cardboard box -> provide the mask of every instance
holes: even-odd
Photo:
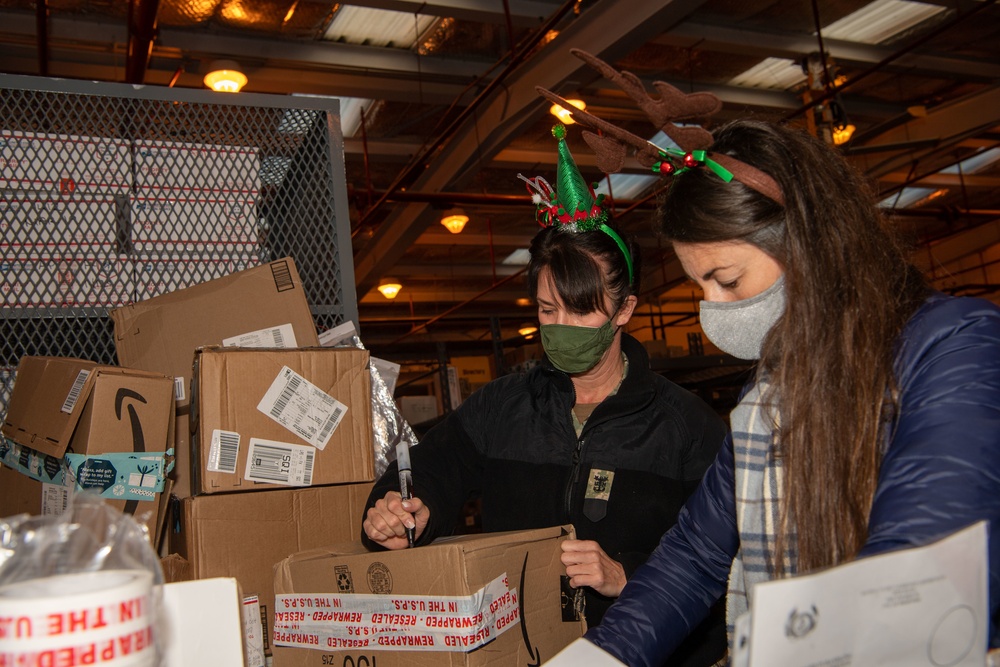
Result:
[[[211,281],[222,279],[230,275],[260,264],[259,258],[254,255],[249,255],[239,258],[210,258],[180,255],[176,256],[147,258],[140,256],[134,260],[134,274],[136,300],[147,300],[180,290],[187,289]]]
[[[175,397],[177,401],[177,469],[174,493],[180,497],[191,496],[190,423],[189,419],[190,383],[194,352],[198,347],[224,344],[227,339],[241,337],[240,344],[247,347],[253,344],[251,333],[259,332],[269,347],[309,347],[318,345],[316,329],[294,261],[289,257],[110,311],[114,326],[115,345],[119,363],[123,366],[163,373],[175,377]]]
[[[322,665],[441,666],[521,667],[543,663],[585,632],[585,622],[572,600],[576,595],[564,596],[564,567],[560,560],[560,542],[574,535],[571,526],[447,538],[417,549],[369,553],[358,543],[293,554],[275,566],[276,619],[273,637],[276,667],[318,667]]]
[[[270,652],[270,632],[274,617],[274,565],[291,554],[325,545],[354,540],[360,535],[363,511],[373,483],[364,483],[308,488],[284,489],[248,494],[220,494],[185,498],[180,503],[178,531],[167,533],[172,549],[189,561],[194,578],[236,577],[245,596],[257,595],[260,604],[266,652]]]
[[[0,445],[6,483],[0,487],[0,514],[27,512],[34,514],[61,513],[74,489],[86,489],[99,494],[112,506],[135,516],[150,512],[146,523],[155,546],[162,524],[164,496],[169,493],[165,470],[172,457],[166,451],[172,447],[172,425],[174,420],[173,381],[166,376],[131,369],[103,366],[80,358],[22,357],[2,429],[5,438]],[[31,478],[12,483],[8,472]]]
[[[369,351],[353,348],[248,349],[249,348],[203,348],[196,353],[191,420],[195,430],[192,436],[192,458],[199,466],[192,470],[195,494],[267,489],[279,486],[307,486],[369,481],[374,480],[374,459]]]

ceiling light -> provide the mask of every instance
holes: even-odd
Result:
[[[402,286],[398,279],[387,277],[381,279],[377,289],[386,298],[390,300],[394,299],[401,290]]]
[[[518,329],[518,333],[522,336],[526,337],[530,336],[534,334],[538,331],[538,327],[535,325],[530,323],[526,323]]]
[[[211,63],[209,72],[204,78],[205,85],[215,91],[237,93],[249,82],[247,76],[240,70],[240,66],[233,60],[218,60]]]
[[[469,219],[462,209],[455,208],[447,211],[441,220],[441,224],[447,228],[451,233],[456,234],[461,232]]]
[[[515,300],[515,305],[524,307],[533,305],[531,299],[526,297],[520,297]]]
[[[848,124],[840,128],[836,127],[832,128],[832,138],[835,145],[840,145],[848,142],[856,129],[856,126],[852,124]]]
[[[554,103],[550,108],[550,113],[555,116],[564,124],[571,124],[575,123],[571,116],[571,112],[562,106]],[[586,105],[584,101],[579,99],[567,99],[566,102],[577,109],[584,110],[586,109]]]

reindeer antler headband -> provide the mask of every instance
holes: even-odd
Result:
[[[726,182],[735,179],[783,206],[784,198],[780,186],[771,176],[748,164],[730,156],[709,151],[713,141],[712,134],[699,125],[721,109],[721,101],[713,94],[704,92],[687,94],[662,81],[653,82],[659,97],[652,97],[636,75],[624,71],[620,72],[592,55],[579,49],[571,49],[571,53],[591,66],[629,95],[654,124],[679,146],[681,150],[661,148],[640,137],[575,107],[559,96],[539,86],[535,89],[541,96],[571,112],[572,118],[584,128],[583,137],[596,154],[598,167],[606,173],[616,173],[622,169],[628,148],[633,148],[640,164],[659,173],[674,175],[703,164]],[[676,121],[691,121],[698,125],[676,126]]]

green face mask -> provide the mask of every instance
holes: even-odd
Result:
[[[614,339],[616,328],[611,320],[600,327],[587,327],[570,325],[546,324],[540,326],[541,342],[549,361],[558,369],[570,374],[582,373],[591,369],[598,363]]]

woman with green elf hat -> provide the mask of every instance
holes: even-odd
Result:
[[[714,458],[727,430],[720,419],[702,400],[651,371],[643,345],[624,332],[636,305],[640,267],[637,248],[616,231],[606,206],[582,178],[565,143],[565,127],[556,126],[559,155],[555,191],[543,178],[525,179],[534,196],[542,229],[533,240],[527,276],[529,294],[537,302],[542,344],[548,359],[526,373],[506,375],[480,389],[430,431],[410,452],[415,496],[404,502],[399,493],[396,463],[392,463],[373,489],[365,511],[362,539],[370,549],[400,549],[408,547],[407,528],[414,528],[417,548],[452,532],[464,503],[479,497],[483,530],[489,532],[527,529],[573,523],[577,539],[564,541],[562,560],[572,587],[583,590],[587,625],[596,625],[635,569],[647,559]],[[725,651],[725,625],[721,617],[710,617],[667,664],[691,666],[713,664]]]

